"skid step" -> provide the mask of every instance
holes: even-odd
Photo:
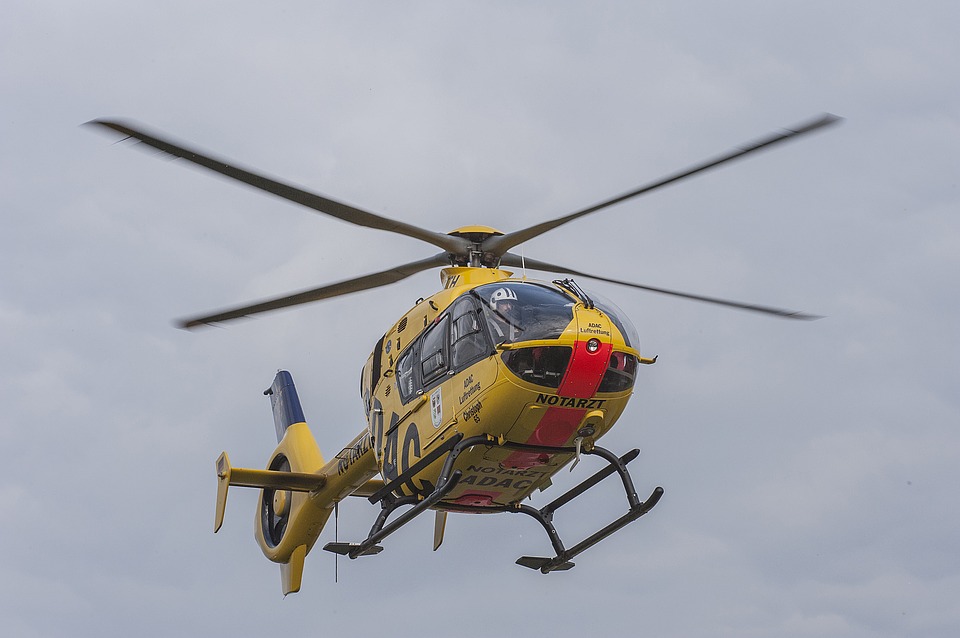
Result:
[[[516,561],[517,564],[526,567],[536,570],[541,570],[551,562],[554,558],[544,557],[523,556]],[[573,568],[576,564],[570,561],[567,561],[557,566],[551,568],[547,571],[565,571]]]
[[[357,543],[351,543],[331,542],[324,545],[323,550],[342,555],[347,556],[361,548],[361,544]],[[378,545],[372,545],[354,555],[375,555],[383,551],[383,547]]]

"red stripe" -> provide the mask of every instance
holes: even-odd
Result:
[[[553,407],[548,407],[535,430],[525,443],[533,445],[539,445],[551,447],[559,447],[563,445],[570,439],[586,413],[585,409],[573,409]],[[517,451],[510,455],[502,464],[505,468],[516,469],[525,469],[537,465],[541,465],[549,460],[549,455],[542,453]]]
[[[582,409],[571,409],[555,407],[548,407],[539,424],[527,442],[528,444],[558,447],[566,443],[584,417],[586,410]]]
[[[611,343],[601,344],[599,349],[592,353],[587,350],[587,341],[577,341],[570,362],[558,389],[558,395],[573,398],[589,398],[594,396],[607,369],[612,347]],[[586,414],[587,410],[555,407],[549,407],[526,443],[550,447],[560,447],[568,442]],[[514,452],[502,463],[505,468],[524,469],[549,462],[550,455],[544,453]]]
[[[472,491],[454,500],[453,503],[466,506],[475,507],[490,507],[494,505],[495,499],[501,496],[501,492],[477,491]]]
[[[569,365],[558,390],[558,394],[565,397],[582,398],[589,398],[594,396],[607,368],[612,347],[610,343],[601,344],[599,349],[594,354],[587,350],[586,341],[577,341]]]

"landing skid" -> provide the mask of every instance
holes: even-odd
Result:
[[[537,520],[545,529],[556,553],[553,558],[524,556],[516,560],[517,564],[546,573],[571,569],[575,565],[571,559],[645,514],[657,504],[663,494],[663,487],[656,487],[646,501],[640,501],[638,497],[626,465],[640,454],[637,448],[618,458],[605,448],[595,447],[583,453],[598,455],[607,461],[608,465],[555,500],[539,510],[529,506],[521,504],[513,511],[529,515]],[[621,479],[629,504],[627,513],[588,537],[569,549],[565,549],[558,532],[552,522],[553,514],[561,507],[594,486],[616,471]]]
[[[527,514],[537,520],[546,531],[556,555],[552,557],[523,556],[517,560],[517,564],[546,573],[567,570],[575,566],[571,559],[645,514],[656,505],[663,493],[662,487],[656,487],[646,501],[640,501],[626,466],[639,455],[639,450],[635,449],[620,457],[605,449],[596,446],[580,451],[584,454],[597,455],[609,464],[541,509],[518,503],[494,508],[461,505],[449,506],[440,502],[456,485],[462,476],[462,471],[453,469],[457,457],[465,450],[476,445],[495,446],[527,452],[554,454],[573,454],[578,452],[577,448],[537,446],[503,441],[489,435],[476,436],[465,439],[460,433],[370,497],[371,502],[380,503],[382,509],[366,539],[359,543],[327,543],[323,549],[352,559],[361,556],[378,554],[383,548],[378,543],[420,514],[431,508],[448,511],[473,512],[507,512]],[[630,507],[625,514],[572,547],[566,550],[552,521],[556,511],[615,472],[619,475]],[[435,488],[427,497],[415,496],[398,497],[393,494],[394,490],[445,454],[446,458]],[[398,508],[407,505],[414,506],[387,525],[387,519]]]

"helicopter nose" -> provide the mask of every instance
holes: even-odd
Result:
[[[595,396],[608,367],[612,349],[609,326],[604,327],[603,322],[592,319],[589,323],[580,324],[598,333],[578,332],[579,338],[575,341],[572,355],[557,390],[557,405],[552,404],[544,410],[537,410],[538,423],[525,442],[529,444],[550,447],[558,447],[569,444],[580,426],[594,428],[596,420],[590,421],[590,399]],[[549,463],[550,454],[516,451],[501,463],[505,468],[524,469]],[[593,418],[603,420],[603,413],[597,411]]]
[[[576,340],[571,358],[558,390],[559,396],[577,398],[589,398],[595,395],[607,368],[612,348],[609,325],[604,322],[592,319],[584,327],[581,321],[580,337]]]

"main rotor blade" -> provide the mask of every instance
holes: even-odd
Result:
[[[223,322],[264,312],[312,302],[383,286],[399,281],[419,272],[435,267],[449,265],[447,253],[441,253],[429,258],[402,265],[383,271],[264,301],[236,308],[223,310],[206,316],[185,319],[177,322],[178,327],[188,329]]]
[[[835,123],[843,119],[831,114],[823,115],[780,132],[776,132],[683,170],[669,175],[631,191],[560,218],[538,224],[522,230],[488,238],[483,245],[483,251],[498,256],[504,255],[511,248],[571,221],[686,178],[755,152]]]
[[[391,232],[421,240],[453,253],[465,253],[466,242],[458,238],[417,227],[407,223],[387,218],[323,196],[293,185],[275,180],[258,173],[242,168],[231,162],[199,151],[146,132],[130,123],[112,120],[98,119],[87,123],[118,132],[175,157],[180,158],[251,186],[352,224]]]
[[[694,294],[639,284],[582,272],[563,266],[551,264],[526,257],[522,257],[508,252],[501,261],[501,265],[515,267],[524,266],[531,269],[558,274],[567,274],[584,277],[652,292],[718,305],[790,319],[805,320],[814,320],[822,317],[801,312]]]

